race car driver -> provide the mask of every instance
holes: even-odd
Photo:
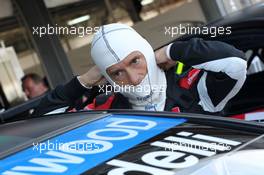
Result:
[[[176,41],[160,49],[154,53],[153,49],[149,43],[132,28],[123,24],[119,24],[115,23],[102,26],[98,32],[94,35],[91,48],[91,55],[96,66],[83,75],[74,78],[66,85],[57,87],[44,98],[35,110],[34,115],[42,115],[48,113],[63,112],[86,91],[91,91],[91,87],[99,84],[106,80],[115,89],[119,89],[118,93],[105,94],[102,89],[101,94],[97,96],[91,104],[87,105],[84,109],[88,110],[105,109],[131,109],[142,110],[167,111],[201,113],[218,113],[222,111],[229,100],[238,93],[246,79],[246,70],[247,64],[245,60],[245,56],[243,52],[226,43],[215,41],[205,41],[199,38],[194,38],[188,41]],[[175,66],[175,61],[180,61],[191,68],[181,75],[175,74]],[[158,66],[172,67],[165,71]]]

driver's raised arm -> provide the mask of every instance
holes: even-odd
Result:
[[[40,116],[46,114],[51,114],[65,112],[68,107],[76,105],[75,104],[76,100],[80,99],[84,94],[90,98],[92,99],[97,95],[99,94],[98,87],[98,85],[107,83],[101,74],[99,69],[95,66],[85,73],[79,76],[74,77],[73,79],[64,85],[60,85],[50,92],[45,96],[43,98],[34,110],[32,116]]]
[[[166,51],[167,57],[175,61],[179,61],[194,68],[204,70],[204,72],[197,85],[197,89],[200,99],[200,104],[205,111],[213,112],[217,112],[222,110],[227,102],[236,95],[243,85],[246,78],[247,64],[245,56],[243,52],[228,44],[222,42],[216,41],[206,41],[202,39],[198,38],[194,38],[188,41],[177,41],[167,46]]]

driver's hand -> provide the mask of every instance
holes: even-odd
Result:
[[[97,66],[93,66],[90,70],[83,74],[78,77],[79,80],[81,84],[82,84],[88,87],[99,85],[102,85],[107,83],[106,79],[104,78],[99,69]]]
[[[162,69],[165,70],[167,70],[176,65],[176,61],[172,60],[171,59],[167,57],[166,52],[167,46],[166,46],[162,47],[162,48],[155,51],[155,56],[157,65]]]

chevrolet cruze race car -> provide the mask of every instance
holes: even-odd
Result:
[[[264,72],[261,66],[264,60],[264,22],[264,5],[245,9],[245,11],[236,13],[226,18],[221,19],[207,26],[232,26],[232,34],[213,37],[202,35],[187,35],[176,40],[186,40],[196,36],[209,40],[219,40],[231,44],[247,53],[249,73],[245,85],[236,97],[229,102],[223,113],[223,117],[192,114],[161,112],[152,112],[120,110],[96,111],[82,111],[78,112],[52,115],[32,119],[23,117],[23,113],[38,104],[39,98],[2,113],[0,118],[4,124],[0,125],[0,173],[5,175],[52,174],[81,174],[100,175],[107,174],[112,175],[129,174],[180,175],[204,175],[208,174],[227,175],[264,175],[264,127],[262,123],[252,122],[228,118],[230,117],[248,120],[260,121],[264,119],[263,111],[264,97],[263,88],[264,84],[263,79]],[[24,120],[8,123],[19,118]],[[182,71],[189,68],[184,66]],[[258,63],[254,64],[257,58]],[[255,65],[260,65],[257,69]]]

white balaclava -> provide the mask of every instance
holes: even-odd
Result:
[[[121,88],[121,93],[126,97],[127,97],[132,106],[133,109],[140,110],[150,110],[163,111],[165,106],[167,82],[166,81],[165,73],[157,66],[153,49],[149,43],[133,29],[127,25],[115,23],[102,26],[95,34],[92,42],[91,51],[91,55],[93,60],[100,70],[104,76],[112,86],[116,87],[117,85],[110,77],[107,73],[106,69],[113,65],[118,63],[128,56],[131,52],[138,51],[142,53],[145,57],[147,64],[147,72],[148,72],[144,78],[139,85],[135,86],[133,90],[128,91],[127,86]]]

